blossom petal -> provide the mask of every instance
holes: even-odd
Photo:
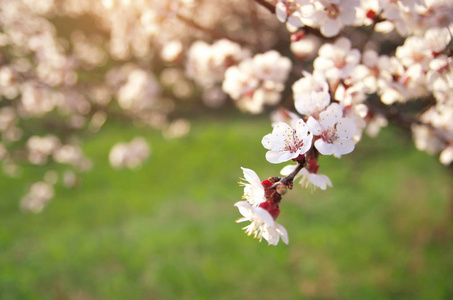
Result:
[[[267,225],[272,227],[275,225],[275,221],[274,220],[268,211],[260,207],[253,207],[252,209],[256,216],[260,218],[260,220],[266,224]]]
[[[335,147],[333,144],[325,142],[325,141],[321,139],[317,139],[314,144],[316,148],[321,154],[326,155],[332,155],[334,152],[335,154]]]
[[[322,132],[322,128],[318,121],[312,117],[309,117],[308,121],[307,119],[307,124],[309,128],[310,131],[315,135],[320,135]]]
[[[296,169],[297,165],[289,165],[285,166],[281,171],[280,174],[284,176],[286,176],[293,172]]]
[[[234,204],[234,206],[236,206],[241,214],[242,215],[246,218],[249,219],[252,214],[252,207],[248,202],[244,201],[239,201]]]
[[[289,240],[287,230],[281,224],[275,223],[275,226],[276,230],[279,234],[283,242],[288,245],[289,244]]]
[[[342,23],[337,19],[332,19],[328,18],[326,22],[321,26],[320,30],[323,36],[328,37],[332,37],[337,35],[342,27]]]
[[[353,120],[348,118],[341,118],[337,125],[336,124],[337,133],[336,133],[339,138],[346,139],[352,139],[354,136],[356,132],[356,126]]]
[[[320,114],[319,118],[319,122],[324,129],[330,128],[334,126],[342,117],[343,114],[341,105],[337,103],[333,103],[329,105],[326,110],[321,113]]]
[[[292,153],[291,153],[287,151],[268,151],[266,154],[266,159],[271,163],[276,164],[291,160],[291,159],[295,158],[300,155],[299,154],[298,152]]]
[[[333,145],[335,150],[334,149],[335,154],[340,155],[348,154],[349,153],[353,151],[355,147],[355,144],[353,140],[349,139],[342,139],[340,138],[335,141]]]
[[[245,178],[250,184],[258,186],[261,186],[261,181],[256,172],[250,169],[241,167],[242,170]]]
[[[332,187],[332,184],[330,180],[326,175],[320,174],[310,174],[309,177],[309,181],[314,185],[322,190],[326,190],[327,186]]]

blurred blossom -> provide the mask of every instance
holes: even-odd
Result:
[[[55,161],[60,163],[72,165],[81,171],[85,171],[91,168],[91,164],[90,160],[85,157],[80,147],[75,145],[67,144],[57,149],[53,154]]]
[[[74,55],[80,62],[84,63],[86,67],[90,68],[91,67],[100,66],[106,63],[108,58],[106,52],[102,49],[103,39],[99,36],[86,37],[84,33],[80,31],[74,31],[71,36],[71,41],[74,46],[73,51]]]
[[[49,112],[54,109],[55,105],[53,99],[51,90],[45,87],[39,86],[31,82],[27,82],[22,85],[21,111],[26,115],[32,116],[39,117]]]
[[[78,129],[82,129],[84,126],[86,122],[84,121],[86,121],[84,117],[80,115],[75,114],[70,116],[68,122],[67,120],[67,124],[69,128]]]
[[[161,51],[161,56],[164,61],[169,62],[173,62],[177,60],[180,56],[181,55],[183,50],[183,46],[181,42],[176,40],[177,41],[172,41],[165,44]]]
[[[10,159],[4,159],[3,162],[3,170],[4,174],[10,177],[19,177],[20,173],[21,170],[19,166]]]
[[[58,179],[58,173],[54,170],[48,170],[44,175],[44,181],[52,185],[55,185],[57,183]]]
[[[153,74],[137,67],[131,64],[128,64],[116,69],[111,70],[107,75],[107,80],[112,88],[117,88],[118,103],[122,109],[134,112],[139,112],[143,110],[149,110],[157,101],[160,94],[160,87]]]
[[[111,166],[117,169],[121,169],[125,168],[134,169],[138,167],[149,157],[150,153],[150,148],[147,143],[145,139],[141,137],[135,137],[132,141],[128,143],[124,142],[118,143],[112,147],[111,151],[110,149],[109,160]]]
[[[16,112],[13,107],[4,107],[0,109],[0,131],[3,132],[8,129],[15,126],[18,119]]]
[[[8,152],[5,146],[1,143],[0,144],[0,160],[1,160],[7,156]]]
[[[19,92],[19,89],[16,83],[16,78],[15,78],[17,75],[13,68],[9,66],[4,66],[0,68],[0,95],[1,95],[9,99],[12,99],[18,96]]]
[[[380,115],[374,115],[368,123],[366,128],[366,132],[369,136],[374,137],[376,137],[380,131],[380,130],[382,127],[386,127],[388,125],[388,121],[387,120],[384,116]]]
[[[162,132],[164,137],[168,139],[177,138],[183,137],[184,136],[188,134],[190,130],[190,123],[188,120],[184,119],[177,119],[168,125]]]
[[[244,49],[238,44],[225,39],[216,41],[213,45],[200,41],[193,43],[188,52],[188,57],[186,67],[187,75],[195,80],[200,85],[204,87],[210,87],[217,83],[221,82],[224,78],[226,70],[230,67],[236,65],[246,58],[250,57],[250,50]]]
[[[285,99],[294,100],[294,112],[284,102],[285,108],[272,113],[273,126],[285,128],[296,120],[306,120],[312,134],[317,135],[314,151],[339,156],[353,150],[364,130],[373,137],[388,123],[384,113],[374,111],[368,100],[378,98],[382,105],[404,104],[421,99],[429,99],[430,105],[414,116],[412,127],[414,141],[417,148],[439,156],[441,163],[448,164],[453,160],[453,58],[449,55],[453,25],[453,2],[448,0],[284,0],[266,1],[270,5],[275,5],[275,14],[270,13],[256,2],[211,0],[207,1],[185,0],[40,0],[0,0],[0,157],[5,174],[17,175],[22,161],[41,166],[54,162],[68,165],[70,169],[63,174],[63,185],[72,186],[78,183],[77,173],[91,168],[93,163],[84,155],[78,137],[98,133],[107,121],[116,118],[128,120],[135,126],[147,126],[160,131],[166,139],[182,137],[190,131],[190,121],[171,118],[187,106],[202,104],[211,108],[219,108],[229,96],[240,110],[255,114],[262,113],[266,107],[278,105],[284,93]],[[110,150],[109,161],[114,168],[136,168],[148,158],[151,149],[143,138],[136,138],[128,143],[119,143]],[[52,197],[55,172],[46,173],[44,181],[33,185],[20,204],[25,210],[40,211]],[[309,169],[304,178],[324,188],[330,184]],[[288,82],[292,84],[290,98]]]
[[[104,124],[107,119],[107,114],[103,111],[96,111],[91,118],[88,127],[90,131],[95,133],[99,131]]]
[[[452,163],[453,161],[453,146],[451,145],[450,145],[443,150],[440,155],[440,162],[445,165],[448,165]]]
[[[300,116],[286,109],[282,108],[281,108],[277,110],[276,110],[271,113],[270,118],[272,123],[272,127],[274,127],[278,125],[278,123],[282,123],[280,122],[287,123],[289,126],[293,121],[297,121],[300,117]]]
[[[28,152],[28,158],[31,164],[42,165],[46,163],[49,155],[50,155],[60,147],[60,141],[56,136],[52,135],[47,135],[43,137],[33,136],[28,139],[26,145]]]
[[[221,106],[225,101],[227,97],[225,95],[220,87],[215,86],[215,87],[210,88],[203,90],[202,100],[205,105],[212,108],[217,108]]]
[[[20,205],[23,210],[27,210],[36,213],[40,213],[43,209],[54,196],[54,191],[52,185],[46,182],[40,181],[42,182],[37,182],[31,185],[29,191],[22,199]]]
[[[161,72],[160,77],[160,79],[163,84],[168,86],[172,86],[175,84],[177,84],[180,79],[184,78],[184,74],[183,73],[180,69],[176,68],[166,68]]]
[[[290,49],[296,58],[297,57],[298,59],[302,59],[313,58],[316,54],[320,46],[321,42],[319,38],[313,35],[310,35],[299,40],[291,43],[290,45]]]
[[[437,154],[444,146],[444,144],[440,138],[427,126],[414,124],[411,128],[415,145],[419,150],[424,151],[432,155]]]
[[[109,88],[106,85],[102,84],[97,84],[90,87],[88,92],[91,100],[94,104],[102,106],[106,106],[111,100],[111,92]]]
[[[78,179],[75,173],[71,170],[66,170],[63,174],[63,184],[67,187],[73,187],[77,185],[78,181]]]
[[[235,100],[239,108],[244,111],[256,114],[262,112],[265,105],[276,105],[280,100],[280,94],[284,88],[284,84],[288,76],[292,64],[290,60],[286,57],[281,56],[277,51],[272,50],[244,60],[237,66],[233,66],[227,69],[225,73],[225,79],[222,86],[223,91],[227,93],[231,98]]]

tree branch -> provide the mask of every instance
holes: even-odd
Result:
[[[176,17],[181,21],[190,26],[194,28],[210,35],[216,39],[227,39],[234,42],[241,44],[241,45],[248,44],[246,41],[234,39],[223,34],[217,31],[203,26],[191,19],[187,18],[187,17],[177,13]]]
[[[271,3],[266,1],[267,0],[254,0],[255,2],[263,7],[269,11],[270,13],[275,14],[275,5]]]

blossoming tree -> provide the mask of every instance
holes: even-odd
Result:
[[[5,173],[14,176],[21,163],[43,166],[43,180],[33,184],[21,202],[22,208],[39,212],[54,195],[53,186],[60,176],[66,185],[75,185],[78,172],[89,170],[91,163],[84,155],[79,145],[86,132],[96,133],[110,118],[124,118],[139,126],[152,126],[169,138],[183,136],[190,128],[189,121],[182,119],[172,120],[168,115],[189,99],[197,99],[210,108],[220,108],[229,97],[241,111],[254,114],[272,111],[270,125],[273,129],[260,141],[267,152],[264,159],[273,164],[292,163],[282,167],[281,174],[263,180],[251,169],[243,168],[244,200],[235,204],[242,216],[237,222],[250,222],[244,229],[247,234],[266,241],[271,245],[289,241],[287,230],[276,222],[282,197],[297,182],[303,188],[324,189],[333,185],[327,176],[319,173],[319,155],[341,156],[352,153],[364,132],[374,137],[388,122],[411,129],[416,147],[438,157],[442,164],[449,165],[453,160],[453,60],[451,43],[453,28],[453,3],[448,0],[235,0],[226,1],[180,0],[66,0],[60,1],[0,0],[0,159]],[[138,137],[128,143],[122,142],[112,148],[108,158],[114,168],[136,168],[149,156],[150,148],[142,138]],[[48,171],[52,163],[68,166],[64,172]]]

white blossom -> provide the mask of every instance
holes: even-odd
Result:
[[[440,153],[440,155],[439,159],[442,164],[447,165],[451,164],[453,161],[453,145],[451,145],[447,147]]]
[[[330,100],[329,87],[327,82],[324,76],[319,72],[315,72],[312,74],[303,71],[304,77],[298,80],[294,83],[292,87],[295,107],[300,114],[308,116],[312,115],[316,115],[316,116],[330,104]]]
[[[44,181],[40,181],[33,184],[31,186],[28,193],[21,199],[20,205],[23,210],[27,210],[32,212],[37,213],[41,212],[48,203],[54,196],[54,190],[52,185]]]
[[[318,121],[312,117],[308,119],[307,124],[311,132],[319,138],[314,143],[314,145],[319,152],[324,155],[338,155],[336,156],[347,154],[353,151],[355,146],[354,142],[352,139],[356,132],[356,126],[353,120],[347,118],[343,118],[342,106],[334,102],[324,111],[320,113]]]
[[[286,27],[288,31],[293,32],[297,31],[300,28],[305,26],[303,20],[305,18],[309,18],[313,14],[314,10],[313,6],[309,0],[279,0],[276,4],[275,13],[278,20],[283,23],[286,23]]]
[[[356,10],[360,5],[360,0],[319,0],[315,2],[315,11],[313,15],[312,20],[316,26],[320,28],[320,32],[326,37],[332,37],[337,35],[343,27],[345,25],[352,25],[355,23],[356,15]]]
[[[258,207],[252,207],[249,203],[244,201],[241,201],[234,204],[239,210],[243,217],[235,221],[238,223],[248,221],[252,222],[243,229],[248,236],[252,235],[261,241],[263,238],[271,245],[277,245],[280,239],[281,238],[284,243],[287,244],[289,243],[288,235],[286,229],[281,225],[274,221],[272,217],[269,212],[262,208]]]
[[[319,56],[315,59],[313,64],[315,71],[319,71],[323,73],[326,78],[333,80],[347,78],[353,71],[355,66],[359,63],[361,54],[358,49],[351,49],[351,44],[350,40],[344,37],[340,37],[333,44],[325,43],[319,50]]]
[[[117,169],[127,168],[132,169],[139,167],[150,155],[150,148],[147,143],[145,139],[141,137],[135,137],[131,142],[127,143],[118,143],[110,149],[109,158],[110,164]]]
[[[225,39],[221,39],[210,45],[202,41],[197,41],[192,44],[187,55],[186,71],[188,76],[196,81],[200,85],[207,88],[213,86],[217,83],[221,82],[224,78],[226,70],[230,67],[238,64],[245,59],[250,57],[250,51],[243,48],[238,44]]]
[[[265,105],[272,105],[277,104],[280,99],[280,92],[284,90],[284,85],[291,67],[291,61],[286,57],[282,57],[277,51],[273,50],[262,54],[257,54],[251,59],[245,59],[239,65],[228,68],[225,74],[225,79],[222,86],[223,91],[236,101],[239,108],[250,113],[261,113]]]
[[[262,142],[263,146],[269,150],[266,154],[266,159],[271,163],[275,164],[287,161],[296,158],[300,155],[305,154],[311,147],[312,139],[313,137],[312,133],[308,132],[308,127],[302,119],[292,122],[291,126],[285,123],[279,123],[274,127],[272,132],[263,137]]]
[[[309,59],[315,57],[319,49],[321,42],[319,38],[313,35],[308,35],[296,41],[292,42],[291,41],[290,48],[291,51],[297,59]]]
[[[248,183],[243,182],[239,182],[240,186],[244,186],[244,191],[243,198],[247,200],[252,206],[257,207],[261,203],[266,201],[265,195],[265,191],[260,179],[256,173],[256,172],[250,169],[241,167],[246,181],[248,181]]]

